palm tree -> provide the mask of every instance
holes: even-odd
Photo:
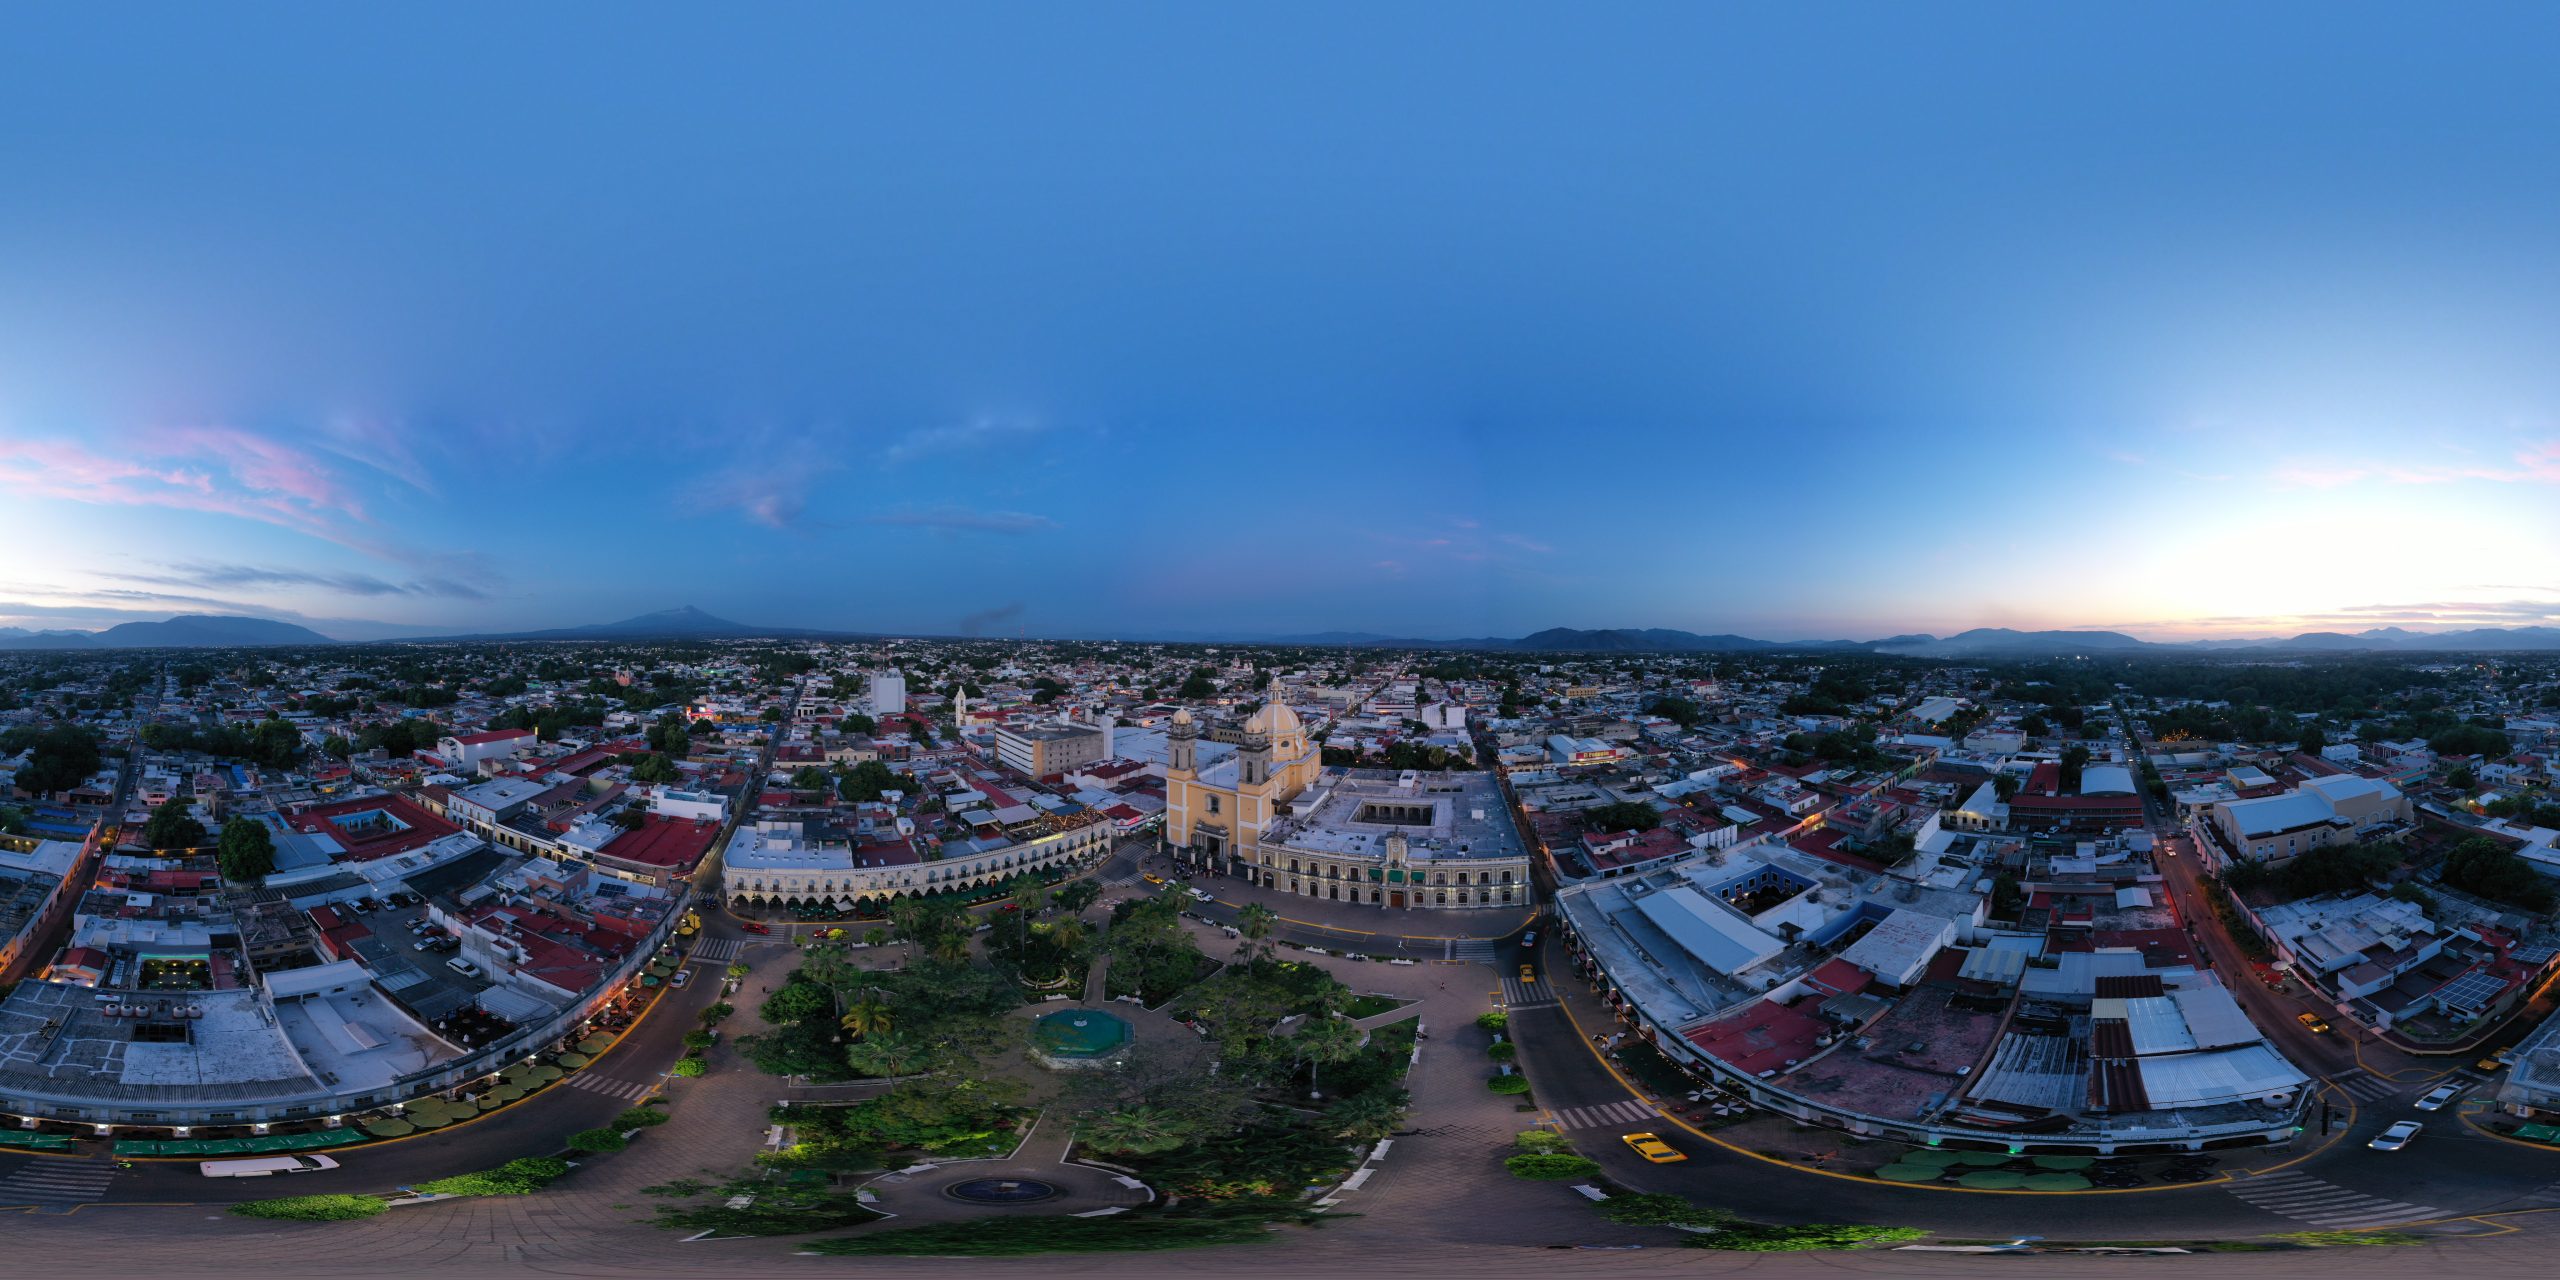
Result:
[[[922,927],[928,911],[922,899],[913,896],[894,901],[889,908],[889,919],[900,940],[908,945],[907,959],[911,962],[915,957]]]
[[[1188,1138],[1185,1127],[1178,1118],[1158,1108],[1138,1106],[1104,1113],[1087,1121],[1083,1135],[1086,1143],[1100,1150],[1122,1155],[1142,1155],[1171,1150],[1184,1144]]]
[[[1064,952],[1074,953],[1089,937],[1086,927],[1081,920],[1069,916],[1046,925],[1045,931],[1051,943]]]
[[[896,1023],[895,1010],[874,991],[866,990],[863,996],[846,1009],[839,1022],[843,1029],[859,1038],[867,1038],[891,1030]]]
[[[1242,936],[1238,957],[1249,960],[1255,958],[1264,950],[1263,944],[1269,937],[1279,919],[1276,912],[1267,906],[1258,903],[1245,906],[1237,914],[1237,926]]]
[[[931,958],[944,966],[956,967],[966,964],[969,956],[970,941],[967,934],[955,933],[943,933],[935,939],[931,948]]]
[[[1316,1083],[1321,1064],[1348,1061],[1359,1052],[1366,1039],[1365,1034],[1352,1021],[1318,1013],[1302,1023],[1290,1040],[1291,1052],[1298,1060],[1307,1064],[1310,1074],[1310,1097],[1322,1097]]]

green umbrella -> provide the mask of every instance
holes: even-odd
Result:
[[[442,1113],[428,1114],[419,1113],[413,1110],[410,1116],[410,1121],[417,1129],[432,1129],[444,1127],[452,1122],[452,1118]]]
[[[575,1047],[578,1051],[591,1055],[601,1053],[614,1043],[613,1038],[602,1034],[594,1034],[576,1043]]]
[[[569,1051],[558,1056],[557,1062],[562,1068],[573,1069],[583,1068],[588,1065],[591,1060],[587,1055]]]
[[[2007,1153],[1975,1151],[1957,1152],[1958,1162],[1966,1166],[1975,1167],[1994,1167],[2007,1164],[2015,1158]]]
[[[1965,1174],[1957,1179],[1959,1185],[1978,1190],[2000,1190],[2019,1189],[2026,1179],[2018,1173],[2001,1170],[1979,1170]]]
[[[2048,1172],[2030,1175],[2022,1178],[2022,1184],[2025,1189],[2037,1191],[2071,1192],[2089,1189],[2092,1185],[2089,1179],[2077,1173],[2067,1172]]]
[[[1885,1166],[1878,1170],[1876,1176],[1884,1180],[1907,1183],[1933,1182],[1945,1172],[1941,1166],[1897,1163]]]

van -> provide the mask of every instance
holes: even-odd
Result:
[[[339,1168],[338,1162],[325,1156],[307,1155],[200,1161],[200,1172],[207,1177],[257,1177],[318,1171]]]
[[[466,978],[476,978],[482,975],[478,966],[467,960],[456,958],[447,961],[447,967],[454,972]]]

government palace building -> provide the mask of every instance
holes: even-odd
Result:
[[[1270,696],[1245,724],[1238,751],[1203,770],[1197,764],[1198,727],[1188,709],[1176,712],[1168,734],[1166,837],[1168,847],[1193,864],[1298,896],[1396,909],[1512,907],[1530,902],[1529,856],[1493,774],[1477,771],[1426,772],[1327,767],[1274,680]]]

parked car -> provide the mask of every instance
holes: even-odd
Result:
[[[456,958],[447,961],[447,967],[454,972],[466,978],[478,978],[482,972],[478,966],[467,960]]]
[[[2427,1112],[2440,1110],[2458,1097],[2462,1090],[2460,1085],[2447,1084],[2438,1087],[2421,1097],[2414,1105],[2417,1110]]]
[[[2404,1120],[2395,1123],[2368,1143],[2369,1148],[2379,1151],[2398,1151],[2409,1145],[2423,1128],[2422,1122],[2412,1120]]]
[[[671,986],[679,988],[686,986],[693,976],[693,971],[689,968],[679,968],[670,979]]]
[[[325,1156],[307,1155],[286,1156],[205,1161],[200,1162],[200,1172],[206,1177],[256,1177],[309,1172],[338,1168],[338,1162]]]
[[[1622,1140],[1647,1161],[1659,1164],[1675,1163],[1685,1161],[1687,1157],[1650,1131],[1623,1135]]]

